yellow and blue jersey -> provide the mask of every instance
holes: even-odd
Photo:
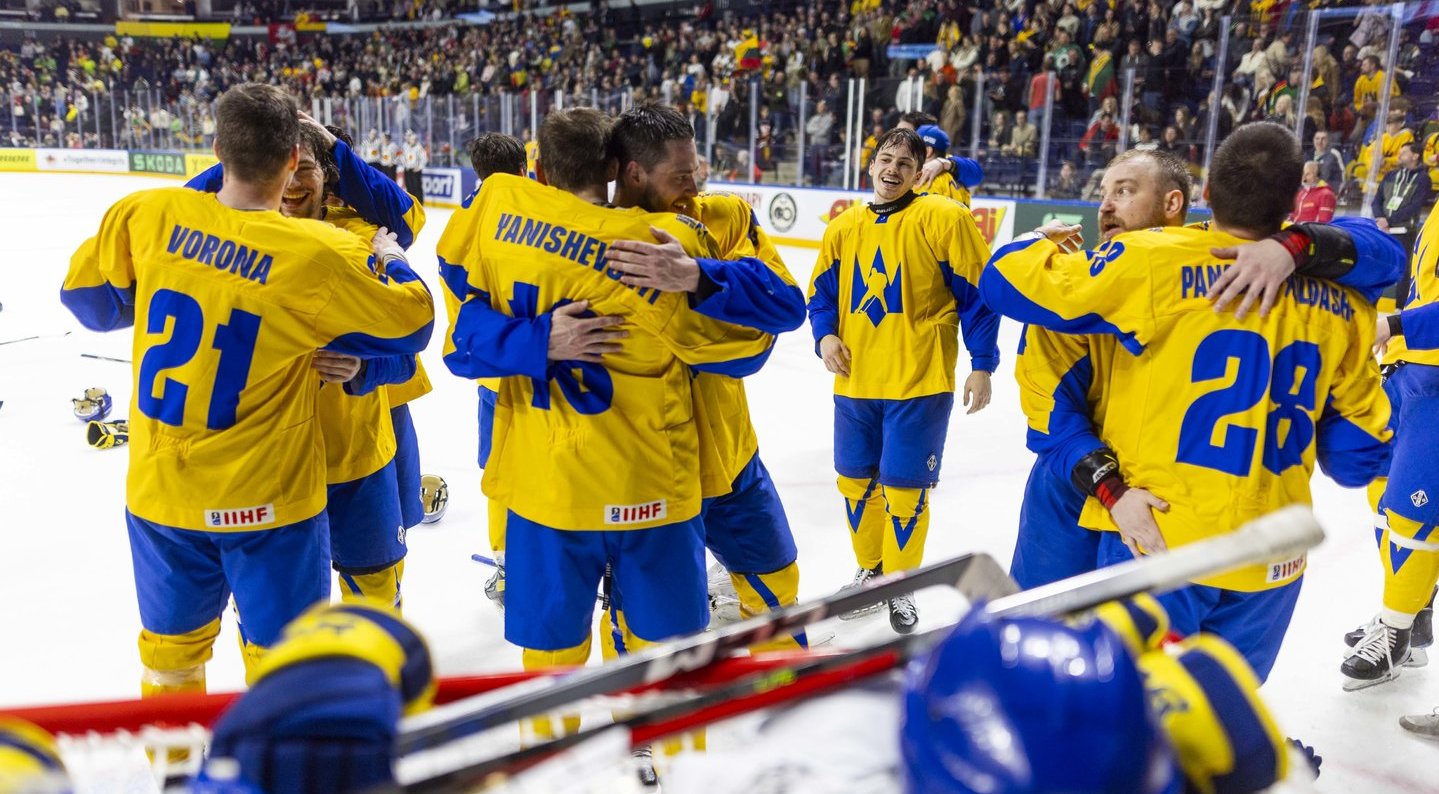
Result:
[[[539,158],[539,145],[537,140],[529,140],[524,143],[525,159],[525,176],[532,180],[538,180],[537,165]]]
[[[732,373],[769,353],[770,337],[760,331],[716,322],[688,308],[688,296],[625,286],[604,263],[605,248],[617,239],[649,239],[649,226],[661,227],[681,240],[690,254],[711,259],[718,255],[716,243],[704,226],[686,216],[599,207],[567,193],[515,176],[496,174],[486,180],[471,205],[454,213],[437,248],[447,288],[464,299],[450,330],[446,365],[461,378],[503,376],[497,400],[491,461],[483,479],[484,493],[528,520],[561,530],[637,529],[685,521],[697,515],[700,506],[699,467],[690,367]],[[630,334],[603,363],[543,362],[551,309],[574,300],[587,300],[595,314],[624,317]]]
[[[771,335],[797,329],[805,320],[805,298],[746,200],[730,194],[703,194],[690,201],[690,211],[716,238],[719,260],[699,259],[705,291],[693,304],[695,311],[718,320],[757,329]],[[704,497],[727,494],[736,478],[758,451],[758,442],[750,417],[744,385],[741,379],[713,372],[697,372],[693,384],[702,460],[701,471]]]
[[[1125,411],[1106,411],[1099,436],[1117,454],[1126,483],[1149,490],[1170,503],[1170,511],[1155,516],[1169,546],[1181,546],[1230,529],[1289,503],[1310,503],[1309,481],[1316,461],[1340,484],[1354,488],[1383,473],[1390,455],[1389,406],[1378,387],[1378,369],[1368,351],[1376,314],[1360,291],[1303,276],[1291,277],[1278,307],[1266,318],[1213,312],[1208,288],[1229,263],[1211,256],[1210,249],[1244,242],[1223,232],[1171,227],[1122,234],[1095,250],[1068,254],[1043,237],[1017,240],[998,251],[981,277],[980,290],[986,303],[1008,316],[1058,332],[1111,334],[1128,355],[1115,354],[1099,388],[1125,400]],[[1285,585],[1303,573],[1303,559],[1284,565],[1255,565],[1199,582],[1247,592]],[[1080,524],[1097,529],[1117,530],[1107,511],[1093,497],[1086,502]]]
[[[904,400],[954,391],[959,335],[961,331],[974,370],[993,371],[999,363],[997,344],[999,317],[980,301],[977,285],[989,251],[967,208],[949,198],[933,195],[908,195],[892,209],[860,204],[851,207],[827,225],[808,294],[810,323],[817,344],[825,335],[837,335],[852,351],[849,377],[835,376],[835,394],[849,398]]]
[[[432,387],[417,355],[368,359],[360,376],[348,384],[323,386],[317,402],[317,419],[326,442],[327,480],[331,484],[350,482],[377,472],[395,456],[397,448],[390,410],[430,391]],[[336,141],[332,151],[340,175],[335,195],[346,205],[324,207],[323,221],[357,235],[367,246],[381,225],[395,233],[397,242],[407,249],[425,224],[424,207],[392,180],[360,159],[343,141]],[[223,165],[217,164],[188,181],[187,187],[216,193],[223,184]]]
[[[1439,204],[1431,210],[1414,245],[1412,277],[1408,299],[1401,315],[1404,332],[1402,340],[1404,347],[1396,356],[1398,360],[1439,367],[1439,315],[1433,307],[1439,304]]]
[[[276,211],[240,211],[222,205],[214,195],[181,187],[133,193],[109,209],[98,232],[73,255],[60,298],[86,328],[101,331],[136,325],[127,506],[138,517],[162,525],[193,530],[242,531],[293,524],[316,516],[326,505],[323,442],[315,416],[318,381],[310,364],[314,350],[322,348],[363,358],[413,354],[426,347],[435,314],[429,291],[406,265],[393,262],[387,275],[379,276],[370,268],[370,249],[354,235],[319,221],[286,218]]]
[[[970,207],[972,198],[969,190],[963,185],[959,183],[953,175],[947,172],[941,172],[930,184],[926,193],[948,197],[962,204],[966,207]]]
[[[1103,423],[1108,407],[1107,392],[1098,385],[1103,376],[1112,366],[1118,345],[1112,336],[1057,333],[1033,324],[1024,328],[1015,366],[1016,379],[1020,388],[1020,403],[1027,422],[1026,446],[1038,456],[1037,464],[1046,466],[1060,482],[1069,482],[1074,468],[1084,456],[1104,446],[1095,429]]]

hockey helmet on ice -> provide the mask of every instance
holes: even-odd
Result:
[[[1169,744],[1149,710],[1141,676],[1128,649],[1111,630],[1094,620],[1077,626],[1040,618],[997,619],[976,608],[929,655],[915,661],[906,673],[901,739],[906,790],[915,794],[1025,794],[1062,791],[1071,794],[1163,794],[1180,791],[1181,778]]]

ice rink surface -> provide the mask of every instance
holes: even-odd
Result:
[[[126,453],[88,448],[69,401],[93,385],[107,388],[116,403],[112,419],[126,416],[131,395],[130,366],[84,358],[81,353],[129,358],[131,333],[94,334],[82,329],[57,300],[70,255],[95,230],[109,204],[134,190],[178,185],[171,179],[63,174],[2,174],[0,179],[3,255],[0,261],[0,342],[34,336],[40,339],[0,345],[0,528],[5,553],[0,578],[0,706],[122,699],[138,694],[138,617],[123,514]],[[1318,788],[1327,792],[1439,792],[1439,746],[1410,736],[1397,726],[1398,716],[1439,707],[1439,672],[1410,668],[1391,684],[1352,693],[1341,691],[1342,633],[1369,619],[1378,609],[1381,581],[1369,511],[1362,490],[1344,490],[1316,474],[1314,507],[1330,539],[1312,555],[1301,600],[1278,663],[1263,692],[1285,732],[1317,747],[1325,759]],[[476,398],[473,384],[450,376],[441,362],[442,323],[422,359],[436,388],[413,407],[425,471],[445,477],[451,493],[444,522],[411,530],[404,585],[406,614],[428,637],[442,676],[520,668],[520,653],[501,639],[501,618],[481,592],[490,571],[469,560],[472,552],[486,552],[485,511],[476,463]],[[801,600],[827,594],[850,580],[854,565],[831,463],[831,380],[816,357],[808,328],[782,337],[766,368],[747,382],[762,457],[777,483],[801,552]],[[928,561],[975,550],[989,553],[1008,565],[1031,456],[1024,448],[1024,425],[1011,368],[1020,327],[1006,320],[1000,333],[1003,357],[989,409],[968,417],[956,403],[926,553]],[[232,621],[229,616],[208,671],[211,692],[239,689],[244,681]],[[434,290],[438,285],[434,247],[450,211],[431,208],[410,260]],[[881,619],[836,625],[836,648],[886,635],[889,626]],[[921,593],[921,630],[957,615],[955,599]],[[786,248],[782,252],[796,280],[806,283],[815,261],[812,249]]]

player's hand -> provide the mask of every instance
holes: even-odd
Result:
[[[324,138],[328,147],[332,149],[337,141],[337,137],[333,133],[311,116],[303,111],[298,114],[301,125],[311,127],[320,133]]]
[[[345,383],[351,381],[360,373],[362,362],[360,358],[326,350],[317,350],[312,360],[312,366],[319,374],[322,381],[333,383]]]
[[[1043,235],[1060,247],[1061,251],[1065,253],[1073,253],[1082,249],[1083,245],[1082,232],[1082,226],[1067,224],[1057,219],[1050,221],[1035,229],[1036,233]]]
[[[1244,298],[1235,310],[1235,319],[1242,319],[1259,302],[1259,317],[1266,317],[1282,292],[1286,279],[1296,271],[1293,255],[1280,243],[1270,238],[1234,247],[1211,248],[1209,253],[1218,258],[1235,260],[1210,287],[1210,297],[1215,311],[1222,311],[1243,293]]]
[[[946,171],[944,163],[947,158],[936,158],[925,163],[922,168],[915,184],[915,191],[921,192],[929,187],[933,180]]]
[[[615,316],[602,316],[586,317],[580,316],[588,311],[588,301],[578,301],[554,309],[551,313],[551,327],[547,350],[547,358],[551,361],[575,361],[600,363],[604,354],[618,352],[621,348],[617,341],[628,336],[628,332],[612,328],[623,322],[623,318]]]
[[[386,256],[397,256],[401,258],[405,258],[405,250],[397,243],[397,234],[389,231],[386,227],[380,226],[372,239],[372,250],[378,262],[383,262]]]
[[[1373,347],[1373,351],[1376,356],[1382,356],[1386,352],[1388,344],[1392,337],[1388,320],[1388,315],[1380,315],[1377,320],[1375,339]]]
[[[969,407],[965,415],[974,414],[986,407],[991,402],[992,390],[992,379],[990,371],[975,370],[970,373],[965,382],[963,396],[963,404]]]
[[[851,352],[838,336],[831,334],[821,338],[819,345],[820,354],[827,370],[832,373],[845,377],[850,375]]]
[[[1143,489],[1131,487],[1122,494],[1110,510],[1111,516],[1118,527],[1122,541],[1135,556],[1167,550],[1167,546],[1154,519],[1153,511],[1168,512],[1169,504]]]
[[[629,240],[620,240],[613,243],[606,252],[606,266],[622,273],[621,282],[632,287],[649,288],[664,292],[686,293],[696,291],[700,282],[700,269],[696,260],[689,256],[678,239],[661,229],[650,226],[650,231],[659,244]]]

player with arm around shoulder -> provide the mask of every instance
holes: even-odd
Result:
[[[1268,317],[1212,311],[1211,286],[1222,277],[1226,258],[1215,253],[1279,231],[1298,185],[1301,160],[1292,134],[1277,125],[1255,124],[1231,135],[1216,157],[1209,190],[1216,217],[1212,229],[1162,229],[1120,234],[1093,251],[1068,255],[1047,239],[1020,240],[999,251],[980,280],[985,301],[1009,316],[1058,331],[1111,333],[1126,352],[1100,387],[1126,399],[1126,411],[1107,413],[1099,435],[1115,454],[1123,481],[1163,498],[1170,510],[1154,516],[1166,546],[1183,545],[1289,503],[1309,501],[1309,477],[1315,462],[1343,486],[1363,486],[1384,470],[1390,453],[1387,402],[1377,394],[1377,366],[1350,341],[1368,336],[1375,321],[1368,294],[1305,276],[1291,277]],[[1199,582],[1162,597],[1181,632],[1214,631],[1235,645],[1263,679],[1271,668],[1288,623],[1306,561],[1303,557],[1249,568]],[[1083,509],[1082,525],[1114,530],[1114,519],[1092,498]],[[1102,563],[1132,556],[1115,533],[1101,539]],[[1232,383],[1222,376],[1228,366],[1247,370]]]
[[[135,378],[126,510],[143,628],[140,638],[143,694],[204,690],[204,669],[231,593],[243,622],[248,672],[285,623],[313,602],[329,597],[329,569],[324,460],[313,452],[323,443],[314,414],[318,389],[310,364],[315,349],[326,348],[365,358],[415,354],[427,344],[433,320],[433,301],[392,240],[377,237],[373,258],[386,277],[370,269],[371,252],[356,236],[321,223],[284,217],[276,210],[299,159],[299,119],[291,99],[274,87],[246,84],[227,91],[218,102],[216,153],[226,168],[223,187],[214,195],[178,188],[138,192],[111,207],[97,234],[76,251],[60,299],[88,329],[107,330],[134,325]]]
[[[875,185],[875,202],[853,206],[827,226],[807,297],[817,353],[835,377],[835,462],[859,570],[851,587],[880,574],[919,566],[929,522],[928,492],[937,482],[955,387],[954,371],[961,333],[974,367],[964,385],[964,402],[973,414],[989,403],[991,374],[998,363],[998,317],[980,301],[976,287],[988,250],[967,209],[945,196],[918,196],[912,190],[925,147],[914,132],[896,128],[880,138],[869,170]],[[905,596],[889,603],[891,623],[900,632],[912,631],[918,619],[912,598]]]

